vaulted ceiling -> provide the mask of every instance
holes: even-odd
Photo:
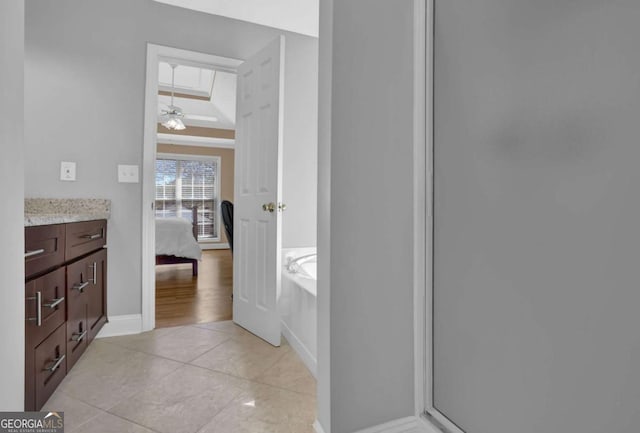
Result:
[[[188,126],[222,129],[235,130],[236,91],[236,75],[232,73],[217,71],[184,65],[178,65],[175,70],[175,85],[174,104],[182,109],[184,115],[183,122]],[[171,66],[167,63],[160,61],[159,76],[158,114],[160,114],[171,102],[171,91],[172,75]]]

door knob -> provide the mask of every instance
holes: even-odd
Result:
[[[264,204],[262,206],[263,211],[269,212],[272,213],[274,212],[276,208],[276,204],[272,202]]]
[[[285,210],[286,210],[287,206],[285,203],[279,203],[278,206],[278,210],[281,212]]]

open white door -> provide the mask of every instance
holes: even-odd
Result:
[[[284,51],[284,37],[281,36],[238,67],[235,168],[234,243],[233,321],[275,346],[279,346],[281,338],[280,319],[277,309],[277,298],[280,290],[281,268],[281,217],[278,206],[281,197],[283,92]]]

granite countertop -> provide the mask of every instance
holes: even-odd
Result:
[[[109,219],[111,203],[110,200],[98,199],[56,199],[26,198],[24,207],[25,227],[32,226],[67,223],[105,219]]]

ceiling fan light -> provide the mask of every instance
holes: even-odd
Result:
[[[175,120],[176,125],[174,129],[177,130],[182,130],[186,129],[186,127],[181,119],[177,118]]]
[[[178,130],[178,131],[186,129],[186,127],[181,119],[184,115],[179,107],[174,106],[175,74],[175,68],[178,66],[175,64],[171,64],[172,70],[172,80],[171,101],[171,105],[169,105],[169,109],[164,113],[168,116],[167,120],[161,123],[163,126],[170,130]]]
[[[170,130],[182,130],[186,129],[185,125],[184,124],[180,118],[175,115],[169,115],[169,117],[166,121],[162,123],[163,126]]]

